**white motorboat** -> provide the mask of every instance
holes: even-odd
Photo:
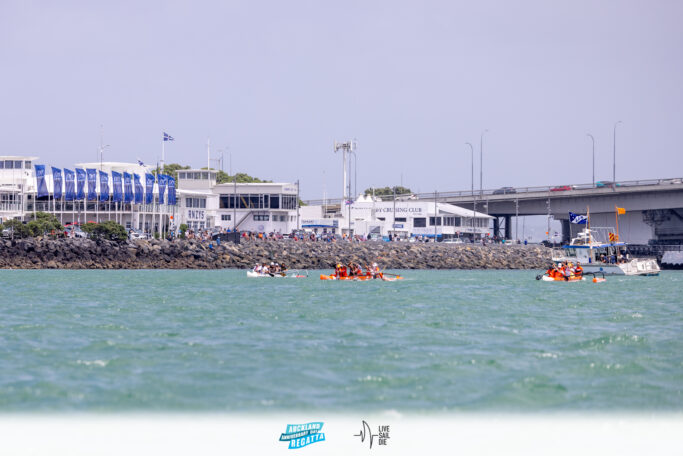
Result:
[[[660,268],[654,258],[633,258],[629,256],[626,243],[615,241],[601,242],[596,240],[593,234],[597,234],[597,229],[586,228],[578,234],[576,238],[572,239],[571,243],[558,250],[554,250],[552,258],[554,262],[565,262],[580,263],[585,273],[602,273],[606,275],[622,275],[633,276],[637,275],[654,276],[660,274]]]

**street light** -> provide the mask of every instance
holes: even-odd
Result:
[[[472,237],[474,240],[474,223],[476,207],[476,203],[474,195],[474,151],[473,146],[470,142],[464,143],[469,146],[471,150],[471,189],[473,205],[472,222],[471,220],[472,228]]]
[[[614,126],[613,135],[614,133],[613,140],[613,185],[613,189],[617,188],[616,187],[616,129],[618,125],[619,124],[623,122],[621,121],[617,121]]]
[[[480,197],[483,196],[483,139],[484,135],[489,131],[486,129],[481,133],[480,142]]]
[[[595,140],[592,134],[588,133],[586,135],[592,139],[592,184],[594,188],[595,186]]]

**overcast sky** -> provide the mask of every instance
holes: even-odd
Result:
[[[591,142],[586,133],[596,138],[596,180],[612,179],[612,128],[617,119],[617,180],[683,176],[683,1],[677,1],[369,1],[271,1],[159,2],[27,1],[0,0],[0,9],[0,154],[38,155],[43,163],[61,166],[96,160],[102,124],[107,160],[157,162],[164,130],[177,139],[166,147],[167,161],[206,167],[206,139],[210,136],[213,148],[231,150],[233,169],[277,181],[301,181],[303,198],[320,198],[326,186],[329,198],[341,195],[341,159],[332,152],[333,140],[358,139],[358,188],[402,184],[423,192],[470,189],[470,141],[479,154],[480,132],[489,129],[484,139],[484,188],[591,182]],[[479,187],[479,161],[477,155],[475,187]]]

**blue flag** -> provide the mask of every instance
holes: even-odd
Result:
[[[73,201],[75,198],[75,175],[73,171],[65,168],[64,170],[65,192],[65,201]]]
[[[90,201],[95,201],[97,198],[97,171],[94,169],[86,169],[87,181],[88,185],[87,200]]]
[[[36,180],[37,188],[37,192],[36,197],[41,198],[49,195],[45,179],[45,165],[35,165]]]
[[[134,185],[135,191],[134,200],[135,204],[142,204],[143,202],[144,191],[140,180],[140,176],[137,174],[133,174],[134,180]]]
[[[153,190],[155,179],[153,174],[147,173],[145,175],[146,180],[145,197],[145,204],[152,204],[153,202]]]
[[[174,141],[174,138],[165,132],[163,134],[163,141]]]
[[[126,172],[123,173],[124,189],[124,202],[127,203],[133,201],[133,191],[131,178],[131,174],[130,174]]]
[[[99,171],[100,187],[100,202],[109,202],[109,190],[108,173],[102,172],[104,171]]]
[[[85,170],[81,169],[76,169],[77,190],[76,195],[76,200],[83,200],[85,197],[85,190],[86,174]]]
[[[171,205],[176,205],[176,197],[175,180],[172,176],[167,176],[168,194],[168,204]]]
[[[61,199],[62,195],[62,174],[61,169],[52,166],[53,178],[53,195],[54,199]]]
[[[121,173],[111,170],[112,180],[112,185],[113,195],[112,202],[123,202],[122,182]]]
[[[570,223],[577,224],[586,224],[587,222],[587,217],[584,215],[576,214],[572,212],[569,212],[569,215]]]
[[[164,202],[164,195],[166,187],[167,180],[167,176],[159,173],[158,178],[158,196],[159,204],[163,204]]]

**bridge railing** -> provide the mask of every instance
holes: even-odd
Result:
[[[595,190],[600,189],[610,190],[622,187],[632,187],[677,184],[683,184],[683,178],[668,178],[664,179],[652,179],[638,180],[610,182],[604,181],[594,184],[589,183],[583,184],[544,186],[508,187],[493,189],[474,190],[474,199],[481,199],[485,197],[509,197],[509,195],[521,195],[536,193],[544,193],[561,195],[566,192]],[[436,196],[438,200],[462,198],[468,201],[472,199],[472,190],[436,192]],[[434,200],[435,192],[400,194],[395,195],[397,201],[422,200]],[[319,199],[307,200],[303,202],[308,205],[326,205],[330,206],[341,205],[344,201],[340,198],[323,200]],[[385,195],[377,197],[382,201],[393,201],[393,195]]]

